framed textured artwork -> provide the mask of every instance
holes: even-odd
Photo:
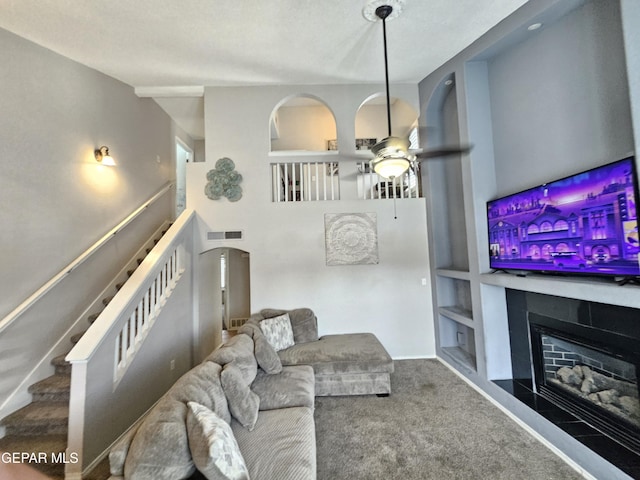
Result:
[[[325,225],[326,264],[329,266],[379,264],[378,253],[377,218],[375,213],[354,213],[348,214],[340,213],[338,214],[324,214]]]

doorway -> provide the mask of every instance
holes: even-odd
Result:
[[[250,253],[236,248],[221,247],[206,251],[200,254],[199,269],[199,334],[198,339],[200,359],[204,359],[208,354],[222,342],[223,331],[235,331],[249,318],[251,310],[250,293]]]
[[[176,196],[175,215],[176,219],[186,208],[186,164],[193,160],[193,150],[184,142],[179,138],[175,136],[176,144]]]

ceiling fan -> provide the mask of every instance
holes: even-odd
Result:
[[[418,161],[429,159],[462,154],[470,151],[471,146],[447,146],[429,150],[410,150],[410,139],[392,136],[391,125],[391,112],[389,88],[388,60],[386,30],[386,21],[394,11],[393,6],[385,3],[374,8],[375,18],[365,9],[365,17],[372,21],[376,21],[376,17],[382,21],[384,53],[386,104],[388,136],[377,143],[370,149],[375,156],[370,162],[371,169],[381,176],[391,180],[402,175]],[[400,14],[397,10],[394,15]],[[370,5],[374,7],[375,3]]]

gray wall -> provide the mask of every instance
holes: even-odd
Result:
[[[489,61],[489,74],[497,185],[499,195],[510,193],[622,158],[634,149],[619,6],[617,1],[591,1],[551,26],[544,26],[527,40]]]
[[[121,220],[174,176],[172,127],[170,119],[152,99],[137,99],[131,87],[0,29],[0,86],[0,160],[2,164],[0,224],[4,228],[0,243],[3,261],[0,271],[0,317],[2,317]],[[94,157],[94,148],[107,144],[118,165],[113,169],[100,168]]]
[[[131,87],[0,29],[0,159],[2,171],[0,178],[0,260],[0,320],[168,182],[175,178],[175,136],[192,141],[173,125],[172,121],[152,99],[138,99]],[[42,376],[43,372],[33,373],[44,366],[52,370],[43,357],[55,354],[55,344],[69,326],[137,249],[163,221],[172,217],[173,190],[124,231],[120,232],[101,252],[67,278],[54,293],[45,298],[0,334],[2,373],[0,377],[0,417],[13,408],[8,403],[25,377]],[[107,144],[117,163],[116,167],[99,166],[94,157],[94,148]],[[25,392],[21,393],[16,403],[24,402]]]
[[[443,79],[455,74],[461,140],[476,145],[469,156],[468,185],[463,184],[470,264],[469,273],[474,309],[474,323],[480,360],[495,364],[499,361],[509,362],[504,347],[509,342],[504,285],[488,274],[488,260],[485,204],[487,200],[616,160],[634,151],[634,136],[637,141],[639,86],[637,80],[637,35],[634,28],[640,19],[636,0],[538,0],[529,2],[419,84],[421,106],[427,111]],[[458,370],[571,459],[597,478],[629,478],[592,452],[539,417],[523,404],[492,384],[491,379],[502,378],[489,368],[471,372],[458,365]],[[599,283],[562,282],[566,292],[577,298],[596,296],[603,299]],[[524,291],[552,290],[555,282],[538,277],[524,280],[519,288]],[[543,22],[542,29],[531,32],[526,28],[536,22]],[[636,122],[635,135],[632,126],[632,114]]]

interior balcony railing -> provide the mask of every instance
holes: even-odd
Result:
[[[415,165],[400,177],[389,180],[377,174],[371,170],[368,161],[357,162],[357,171],[353,177],[343,178],[340,174],[339,162],[280,162],[271,164],[272,176],[272,202],[278,203],[340,200],[340,189],[355,186],[357,190],[357,198],[364,200],[418,198],[422,197],[419,165]]]

